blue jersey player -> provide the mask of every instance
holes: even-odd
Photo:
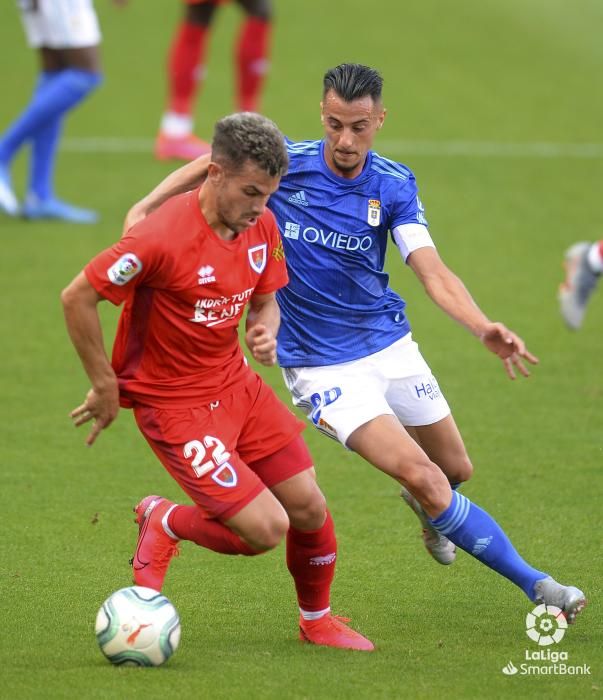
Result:
[[[493,322],[480,310],[459,278],[441,261],[431,238],[413,174],[405,167],[371,151],[374,135],[383,126],[386,114],[382,101],[382,78],[374,69],[356,64],[342,64],[326,72],[320,112],[325,136],[321,141],[288,142],[290,169],[268,203],[279,223],[290,279],[289,285],[277,294],[282,318],[278,339],[278,358],[293,400],[319,430],[337,440],[401,484],[403,497],[422,521],[425,545],[439,563],[451,564],[458,546],[520,587],[532,601],[559,607],[571,623],[587,602],[578,587],[560,585],[546,573],[530,566],[517,552],[505,533],[490,515],[455,490],[472,475],[472,465],[443,393],[412,337],[403,299],[390,288],[384,266],[386,244],[391,235],[403,258],[422,283],[429,297],[501,359],[509,377],[529,374],[524,362],[537,363],[521,339],[499,322]],[[209,158],[202,158],[176,171],[131,210],[126,221],[127,228],[174,193],[190,189],[204,176]]]

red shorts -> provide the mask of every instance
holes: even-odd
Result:
[[[251,374],[249,381],[234,394],[228,395],[213,403],[196,408],[163,409],[140,405],[134,406],[134,415],[139,428],[163,465],[194,502],[203,509],[208,517],[226,520],[236,514],[265,488],[269,488],[311,467],[312,458],[300,434],[305,426],[277,397],[271,388],[256,374]]]

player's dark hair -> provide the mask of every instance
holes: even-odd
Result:
[[[248,112],[243,112],[230,115],[219,120],[215,125],[212,143],[212,159],[226,168],[239,171],[248,159],[271,176],[282,176],[287,173],[288,159],[284,136],[272,121],[261,115]]]
[[[328,70],[323,78],[323,99],[331,89],[347,103],[370,95],[375,103],[381,99],[383,80],[378,71],[370,67],[354,63],[344,63]]]

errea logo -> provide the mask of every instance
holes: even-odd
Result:
[[[202,285],[217,281],[214,275],[213,276],[214,271],[213,267],[209,265],[200,267],[197,274],[199,275],[198,284]]]

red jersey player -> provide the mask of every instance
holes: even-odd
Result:
[[[303,425],[248,365],[238,341],[237,328],[247,306],[245,343],[256,360],[268,366],[275,363],[279,313],[274,292],[288,281],[282,246],[273,215],[264,207],[288,166],[283,136],[272,122],[256,114],[242,113],[223,118],[216,126],[208,175],[200,189],[177,196],[130,231],[117,244],[96,256],[61,294],[69,333],[93,386],[84,402],[71,413],[76,426],[95,421],[87,441],[89,446],[116,417],[120,406],[133,408],[138,427],[165,468],[195,503],[180,506],[158,496],[146,496],[135,508],[140,533],[133,561],[134,583],[160,590],[170,561],[181,538],[224,554],[254,555],[275,547],[286,534],[288,567],[295,582],[300,610],[300,637],[311,643],[371,651],[374,645],[330,613],[330,588],[334,573],[336,546],[334,527],[316,480],[309,453],[300,435]],[[110,363],[105,353],[97,306],[102,299],[124,305]]]

